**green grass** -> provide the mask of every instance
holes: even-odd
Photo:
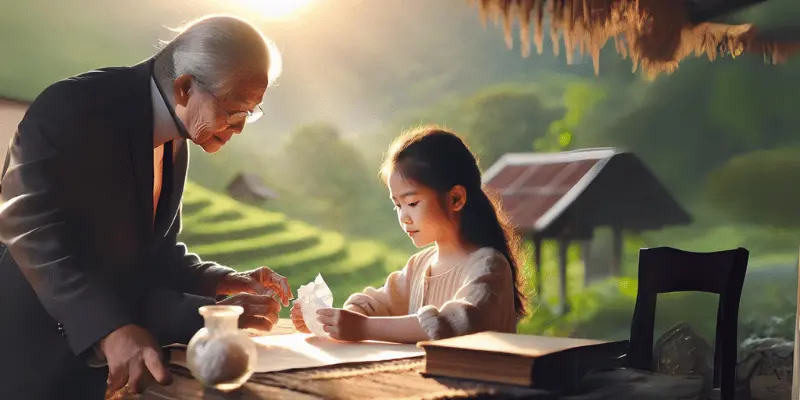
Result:
[[[694,251],[713,251],[731,248],[741,245],[751,250],[739,311],[739,341],[751,336],[773,336],[793,340],[794,318],[797,305],[797,254],[791,252],[793,246],[790,239],[779,238],[771,243],[765,239],[766,231],[761,229],[750,231],[728,227],[717,227],[690,237],[677,235],[675,241],[660,239],[656,245],[667,245]],[[536,298],[532,315],[519,324],[519,332],[523,333],[618,340],[628,338],[634,309],[638,283],[635,277],[638,247],[654,245],[632,242],[625,245],[627,276],[594,283],[588,288],[583,287],[583,269],[577,248],[571,248],[568,254],[568,289],[571,312],[565,316],[558,316],[558,282],[554,255],[556,250],[554,245],[545,245],[543,249],[544,300]],[[675,323],[685,321],[702,337],[713,344],[718,296],[704,293],[670,293],[658,296],[655,332],[656,338]]]
[[[360,291],[369,286],[380,286],[391,271],[402,269],[410,255],[390,248],[380,242],[365,240],[349,240],[339,233],[320,229],[277,213],[240,203],[224,195],[211,191],[191,182],[187,182],[184,195],[183,210],[183,228],[179,239],[187,244],[192,252],[196,253],[206,260],[212,260],[239,270],[247,270],[262,266],[266,266],[287,277],[296,296],[296,289],[314,279],[320,273],[330,287],[334,295],[334,305],[338,307],[353,293]],[[283,317],[288,316],[288,308],[280,312]]]

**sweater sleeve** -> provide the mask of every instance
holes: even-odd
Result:
[[[514,305],[514,285],[509,264],[505,257],[498,253],[477,259],[462,279],[462,284],[453,297],[439,308],[429,305],[421,307],[417,313],[420,324],[431,340],[435,340],[485,331],[515,332],[516,316]]]
[[[352,311],[368,316],[396,316],[408,314],[409,295],[411,288],[411,279],[416,266],[414,257],[413,256],[402,270],[393,272],[388,276],[383,286],[377,289],[373,287],[368,287],[362,292],[356,293],[350,296],[344,303],[343,308]]]

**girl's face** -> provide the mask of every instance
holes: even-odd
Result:
[[[443,200],[436,191],[428,187],[416,183],[403,178],[399,172],[393,170],[387,182],[391,198],[395,206],[399,222],[401,227],[411,239],[416,247],[424,247],[432,243],[454,242],[458,241],[458,226],[456,213],[461,207],[458,201],[454,201],[453,193],[448,193]],[[442,204],[453,205],[447,209],[443,208]]]

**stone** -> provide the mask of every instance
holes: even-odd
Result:
[[[656,342],[654,352],[654,371],[663,374],[679,376],[698,375],[703,378],[704,386],[704,392],[709,393],[713,382],[713,363],[714,357],[713,348],[701,337],[695,333],[687,323],[681,322],[666,331]]]
[[[741,380],[749,380],[751,397],[754,400],[779,399],[790,399],[792,389],[792,378],[794,343],[783,338],[748,338],[741,343],[742,353],[742,358],[737,367],[737,377]]]

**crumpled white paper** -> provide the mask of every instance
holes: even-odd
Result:
[[[303,318],[306,325],[313,334],[320,337],[329,338],[329,333],[323,330],[323,326],[317,319],[317,310],[323,308],[331,308],[333,305],[333,294],[319,273],[315,280],[306,285],[300,286],[298,290],[298,297],[296,301],[300,302]]]

